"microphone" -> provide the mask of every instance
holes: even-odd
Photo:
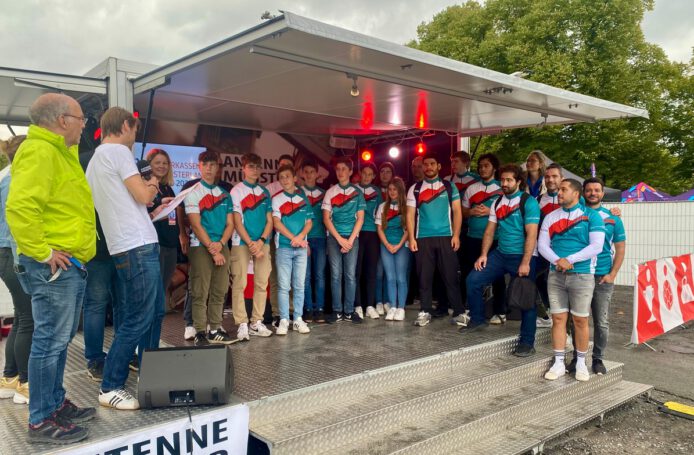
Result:
[[[152,169],[150,163],[146,160],[138,160],[136,165],[137,165],[138,170],[144,180],[148,180],[151,178],[152,174]]]

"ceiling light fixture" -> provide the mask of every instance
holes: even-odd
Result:
[[[346,73],[347,77],[348,78],[353,80],[353,83],[350,91],[350,95],[353,97],[357,97],[361,94],[360,93],[357,83],[358,76],[354,74],[350,73]]]

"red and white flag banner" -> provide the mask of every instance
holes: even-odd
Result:
[[[631,342],[635,344],[643,343],[689,321],[694,319],[694,282],[692,268],[694,261],[694,253],[678,256],[648,261],[637,266],[636,273],[636,285],[634,289],[634,321]]]

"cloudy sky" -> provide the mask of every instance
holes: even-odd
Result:
[[[416,27],[423,21],[427,21],[456,0],[352,0],[346,1],[324,0],[263,1],[251,0],[110,0],[98,2],[91,0],[0,0],[0,31],[0,67],[22,68],[81,75],[109,56],[157,64],[164,64],[257,24],[263,11],[268,10],[274,13],[281,9],[287,9],[295,13],[398,43],[404,43],[416,36]],[[646,14],[643,26],[647,40],[659,44],[672,60],[689,61],[694,43],[694,0],[656,0],[655,10]]]

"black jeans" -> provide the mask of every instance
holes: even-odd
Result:
[[[11,248],[0,248],[0,277],[10,292],[14,308],[14,322],[6,343],[5,352],[5,365],[3,373],[3,377],[13,377],[19,375],[20,382],[25,383],[28,379],[28,363],[34,327],[31,303],[31,297],[25,293],[18,280],[14,270],[14,262]]]
[[[463,262],[461,265],[461,282],[465,282],[470,272],[474,269],[474,265],[481,253],[482,239],[465,236],[464,243],[462,247],[463,251]],[[493,313],[497,315],[506,315],[506,303],[505,299],[506,285],[504,278],[502,277],[492,283],[493,299]],[[496,239],[492,244],[489,253],[498,247]],[[462,289],[466,291],[466,287]]]
[[[375,306],[377,265],[380,255],[380,241],[377,232],[361,231],[359,235],[359,249],[358,253],[356,274],[357,278],[357,283],[355,299],[355,308],[360,306],[364,309],[369,306]]]
[[[418,250],[415,254],[421,304],[421,311],[430,313],[432,309],[432,286],[434,275],[437,270],[443,282],[449,303],[453,309],[453,316],[460,314],[463,310],[460,292],[457,255],[451,246],[451,236],[444,237],[433,237],[417,239]]]

